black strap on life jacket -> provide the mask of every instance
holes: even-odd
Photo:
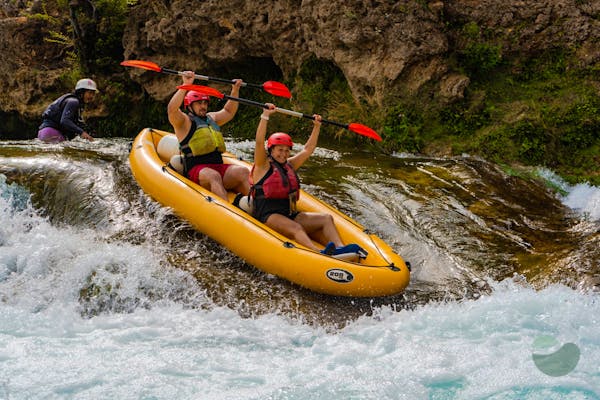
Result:
[[[212,124],[207,115],[206,121],[195,115],[188,114],[191,120],[191,126],[187,136],[180,143],[180,147],[183,157],[184,174],[186,175],[193,166],[200,164],[223,164],[223,159],[221,153],[217,150],[203,155],[193,156],[192,151],[188,144],[192,137],[198,126],[198,122],[201,122],[205,126],[217,126],[216,123]]]

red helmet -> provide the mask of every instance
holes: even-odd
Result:
[[[273,146],[278,145],[283,145],[288,146],[291,148],[293,147],[293,143],[291,138],[288,134],[280,132],[276,133],[274,133],[270,135],[267,141],[267,149],[271,149]]]
[[[195,91],[190,91],[185,95],[184,100],[184,106],[188,106],[192,104],[193,102],[205,100],[205,101],[209,101],[210,99],[209,95],[206,94],[201,92]]]

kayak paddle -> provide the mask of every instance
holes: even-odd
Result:
[[[179,85],[177,89],[198,91],[208,95],[222,99],[223,98],[249,105],[267,109],[268,107],[267,103],[262,103],[251,100],[226,95],[211,87],[196,85]],[[382,139],[374,130],[364,125],[357,123],[353,123],[345,124],[333,121],[322,119],[321,123],[329,124],[344,128],[359,134],[373,139],[380,142]],[[291,110],[275,107],[276,111],[285,114],[301,118],[301,117],[314,120],[314,116]]]
[[[268,81],[261,84],[255,84],[244,82],[241,84],[244,86],[263,89],[266,92],[275,96],[287,98],[291,98],[291,93],[285,85],[279,82],[273,81]],[[161,67],[155,63],[149,61],[133,60],[127,60],[120,63],[120,65],[139,68],[168,74],[178,75],[182,75],[184,72]],[[195,74],[194,77],[200,80],[234,84],[234,80],[232,80]]]

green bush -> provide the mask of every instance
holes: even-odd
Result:
[[[475,148],[487,159],[497,163],[502,163],[509,162],[517,157],[514,144],[507,133],[507,129],[496,129],[479,136],[475,144]]]
[[[492,32],[481,32],[479,26],[474,22],[469,22],[464,25],[460,32],[462,39],[465,43],[462,50],[458,52],[458,63],[470,76],[483,77],[502,63],[502,57],[501,46],[489,42],[494,39]]]
[[[548,165],[546,160],[547,150],[547,145],[549,140],[548,135],[544,128],[529,120],[525,120],[517,123],[509,129],[509,135],[517,146],[518,160],[528,165]]]
[[[461,64],[465,69],[468,74],[482,77],[498,66],[499,66],[502,60],[501,47],[497,45],[493,45],[485,43],[469,43],[463,51],[459,60]]]
[[[303,63],[298,73],[298,78],[296,82],[295,104],[302,109],[304,113],[309,114],[316,112],[322,114],[328,109],[330,104],[337,103],[341,100],[348,102],[352,102],[352,96],[347,82],[343,73],[333,62],[319,59],[313,56]]]
[[[476,130],[486,127],[490,122],[490,113],[487,105],[483,103],[473,106],[466,102],[460,102],[443,108],[439,114],[439,118],[444,127],[445,133],[458,136],[466,136],[473,135]]]
[[[398,106],[391,109],[385,117],[383,132],[384,143],[387,148],[391,150],[397,150],[415,153],[420,152],[424,146],[424,142],[422,137],[423,123],[422,116],[418,113],[401,106]]]

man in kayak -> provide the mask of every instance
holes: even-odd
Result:
[[[208,113],[209,95],[200,92],[178,89],[169,102],[167,111],[169,120],[179,141],[181,151],[184,157],[184,171],[188,178],[227,201],[227,190],[233,190],[246,196],[249,191],[248,172],[246,168],[240,166],[223,163],[222,153],[226,151],[224,140],[219,128],[234,117],[238,108],[238,102],[228,100],[220,111]],[[185,70],[182,74],[183,84],[193,84],[194,78],[194,72]],[[232,86],[231,96],[238,97],[239,89],[243,82],[237,78]],[[181,111],[182,102],[185,108],[186,112]]]
[[[72,139],[79,136],[89,141],[93,141],[93,137],[87,131],[82,115],[85,104],[89,103],[94,100],[95,95],[98,91],[96,83],[91,79],[86,78],[78,81],[75,87],[75,91],[61,96],[48,106],[42,115],[42,123],[39,128],[38,135],[38,139],[48,143],[55,143]]]
[[[321,116],[315,114],[311,135],[301,151],[290,157],[293,142],[289,134],[278,132],[269,136],[266,150],[264,144],[269,116],[277,111],[275,105],[267,103],[268,108],[263,111],[257,128],[253,167],[251,173],[251,177],[253,184],[250,195],[253,201],[253,216],[274,230],[294,240],[300,244],[316,251],[321,250],[313,243],[312,239],[326,246],[321,252],[328,255],[337,256],[348,253],[354,253],[366,258],[366,251],[355,244],[344,245],[331,215],[326,213],[308,212],[297,212],[296,203],[300,193],[300,180],[296,172],[313,153],[317,145],[321,123]]]

